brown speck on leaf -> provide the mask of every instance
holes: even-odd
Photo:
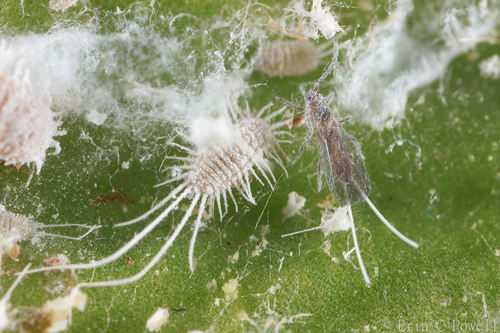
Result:
[[[45,261],[45,266],[60,266],[69,263],[69,260],[66,255],[62,254],[57,255],[59,256],[52,256]]]
[[[112,188],[112,191],[115,193],[114,196],[108,196],[107,194],[101,193],[95,195],[99,198],[96,200],[91,200],[90,203],[92,205],[98,205],[102,203],[106,203],[113,202],[118,203],[122,203],[124,204],[120,205],[119,209],[125,210],[127,204],[134,204],[137,202],[127,199],[131,196],[128,194],[124,194],[119,190]],[[105,221],[113,214],[118,210],[114,210],[109,214],[108,215],[104,220]],[[109,206],[108,209],[110,208]]]
[[[20,254],[20,250],[21,248],[18,244],[14,244],[10,250],[9,249],[8,256],[12,259],[17,259],[18,255]]]
[[[128,257],[124,258],[128,261],[130,265],[135,265],[135,261],[131,259]]]

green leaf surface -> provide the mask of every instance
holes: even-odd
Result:
[[[161,331],[270,332],[281,320],[301,314],[311,314],[282,325],[283,330],[296,332],[399,331],[454,331],[479,324],[499,327],[500,185],[500,106],[499,81],[482,77],[477,64],[500,51],[498,44],[479,43],[476,48],[452,60],[441,80],[413,91],[408,98],[404,121],[396,127],[377,132],[355,120],[345,124],[346,131],[360,142],[372,183],[371,201],[398,230],[420,244],[420,249],[412,248],[393,235],[364,202],[352,207],[361,251],[372,285],[366,287],[354,251],[347,262],[343,254],[353,247],[351,232],[341,231],[327,237],[319,230],[284,238],[280,235],[318,226],[325,206],[335,203],[327,187],[318,193],[316,178],[318,151],[313,143],[295,165],[286,164],[289,177],[276,164],[273,171],[278,181],[273,191],[253,180],[251,189],[258,201],[254,207],[238,195],[239,212],[232,206],[221,221],[217,214],[199,232],[195,247],[196,269],[191,274],[187,260],[194,216],[164,258],[138,282],[116,287],[82,289],[89,296],[85,311],[73,310],[69,332],[146,332],[146,320],[160,307],[169,309],[170,318]],[[100,127],[87,121],[82,110],[66,110],[61,127],[68,134],[57,138],[63,150],[57,155],[48,155],[40,174],[25,188],[27,174],[9,166],[0,166],[0,201],[9,211],[32,216],[39,223],[103,224],[100,229],[80,241],[43,237],[38,245],[23,241],[17,262],[3,256],[2,271],[22,270],[28,262],[40,267],[48,257],[64,253],[72,263],[88,262],[113,254],[153,219],[123,228],[113,228],[114,224],[135,218],[170,193],[177,184],[153,187],[171,175],[164,171],[164,156],[180,153],[164,143],[174,134],[175,124],[138,115],[139,107],[126,123],[114,114]],[[137,274],[159,250],[183,216],[190,202],[186,200],[123,258],[98,269],[30,274],[12,294],[11,305],[29,314],[49,300],[66,294],[79,282],[115,280]],[[47,32],[57,24],[71,26],[86,16],[80,14],[87,5],[99,17],[102,36],[119,28],[117,18],[109,12],[139,7],[146,11],[149,4],[126,1],[101,1],[81,3],[62,13],[49,10],[46,1],[8,1],[0,3],[0,33],[14,36]],[[153,30],[166,36],[167,24],[158,24],[160,15],[171,16],[186,12],[208,23],[244,7],[246,3],[227,1],[165,1],[154,4]],[[247,82],[255,86],[246,99],[253,109],[259,109],[278,96],[286,98],[294,94],[294,102],[301,103],[299,84],[315,82],[322,74],[322,66],[306,76],[280,79],[253,73]],[[340,23],[349,26],[359,24],[359,35],[368,29],[373,16],[361,9],[334,7],[346,15]],[[292,190],[308,200],[299,214],[284,220],[282,211]],[[304,141],[306,126],[293,128],[293,144],[281,144],[287,156],[294,156]],[[227,301],[222,286],[237,277],[237,299]],[[53,232],[78,237],[85,229],[65,228]],[[16,276],[5,274],[0,278],[3,292],[11,285]],[[44,330],[41,321],[24,326],[25,331],[36,332]],[[158,73],[149,77],[171,83],[177,81],[169,75]],[[201,59],[203,45],[197,40],[190,44]],[[385,151],[399,139],[411,140],[395,147],[391,154]],[[277,10],[287,3],[275,1],[267,4]],[[417,15],[424,15],[425,6],[417,4]],[[381,20],[387,15],[382,5],[377,14]],[[103,74],[102,80],[118,81]],[[258,46],[253,43],[246,57]],[[242,320],[244,310],[251,320]],[[321,86],[324,96],[330,88]],[[155,108],[143,110],[151,115]]]

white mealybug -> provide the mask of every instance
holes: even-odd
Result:
[[[278,41],[265,44],[261,46],[252,60],[255,70],[272,77],[277,76],[282,77],[303,75],[316,69],[322,59],[332,52],[326,51],[330,44],[324,44],[320,46],[316,46],[313,42],[296,40]]]
[[[85,287],[100,287],[121,285],[139,280],[162,258],[181,232],[198,203],[199,207],[189,250],[189,261],[190,269],[194,271],[194,246],[204,210],[209,204],[212,212],[216,201],[221,217],[223,216],[221,198],[223,199],[225,211],[228,209],[227,194],[238,208],[232,190],[233,186],[248,202],[255,203],[250,187],[250,177],[252,176],[264,185],[254,169],[258,170],[273,189],[273,185],[266,172],[276,181],[269,164],[267,156],[286,171],[277,152],[281,152],[286,157],[279,144],[288,141],[275,138],[279,135],[292,135],[288,132],[277,130],[281,127],[289,123],[288,119],[271,124],[270,120],[284,113],[286,106],[265,116],[264,115],[273,105],[269,104],[255,114],[251,114],[247,103],[245,110],[230,108],[234,123],[233,128],[236,135],[235,141],[225,145],[214,144],[205,146],[201,149],[190,149],[174,142],[169,144],[190,153],[188,157],[181,157],[173,156],[169,158],[185,161],[188,164],[177,167],[187,171],[156,186],[160,186],[174,182],[184,180],[168,196],[144,214],[133,220],[115,225],[119,227],[130,225],[145,219],[153,213],[171,202],[151,223],[126,244],[112,255],[94,262],[33,269],[29,273],[53,270],[76,269],[92,269],[115,261],[133,247],[148,234],[185,198],[190,198],[191,203],[184,216],[164,245],[147,265],[140,272],[133,276],[119,280],[84,283],[79,284],[76,288]]]
[[[44,162],[47,148],[55,147],[55,154],[59,153],[60,149],[59,143],[54,140],[53,136],[65,134],[65,132],[57,129],[60,123],[54,120],[55,115],[47,105],[36,97],[31,88],[31,85],[26,77],[22,81],[13,76],[4,75],[0,74],[0,160],[6,165],[12,165],[33,164],[39,173]],[[31,175],[26,184],[28,186],[31,179]]]
[[[47,225],[36,222],[30,217],[6,211],[5,206],[0,204],[0,259],[5,254],[6,254],[13,259],[16,259],[20,251],[20,246],[16,243],[31,239],[33,243],[38,237],[48,236],[69,239],[80,240],[96,229],[101,227],[99,226],[91,226],[75,224],[67,224]],[[75,227],[75,226],[89,229],[86,233],[79,237],[73,237],[43,232],[38,229],[57,227]]]

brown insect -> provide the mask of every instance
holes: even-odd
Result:
[[[305,107],[299,107],[286,100],[276,97],[279,101],[306,114],[309,130],[304,143],[292,163],[296,162],[303,152],[305,147],[311,142],[313,138],[317,136],[320,152],[320,157],[318,165],[318,189],[321,189],[322,182],[321,173],[325,176],[331,192],[340,204],[348,207],[349,218],[351,223],[351,228],[358,261],[366,283],[371,284],[362,260],[357,240],[351,206],[365,200],[371,208],[387,227],[400,238],[411,246],[418,248],[418,244],[404,236],[391,225],[382,215],[368,198],[371,190],[371,184],[365,165],[360,145],[355,138],[347,134],[341,125],[350,119],[350,117],[339,120],[329,106],[333,97],[333,93],[325,97],[318,91],[320,85],[330,73],[335,66],[338,55],[338,48],[336,48],[332,62],[314,86],[305,96]]]

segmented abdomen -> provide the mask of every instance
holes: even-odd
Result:
[[[201,194],[209,194],[220,193],[229,188],[242,183],[242,179],[255,164],[261,163],[264,159],[264,155],[275,140],[270,127],[265,121],[254,118],[247,118],[235,123],[238,132],[242,141],[228,147],[222,148],[210,148],[207,152],[197,156],[188,173],[187,181],[194,190]]]
[[[320,53],[315,44],[310,42],[298,41],[286,41],[284,42],[277,42],[265,44],[257,53],[254,58],[254,64],[256,70],[270,76],[277,76],[281,77],[302,75],[317,68],[321,57]]]

